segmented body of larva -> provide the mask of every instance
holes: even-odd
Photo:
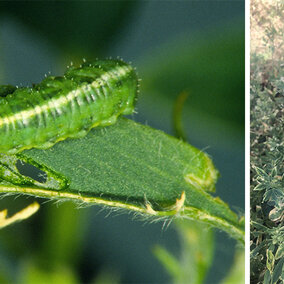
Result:
[[[0,86],[0,153],[13,154],[17,153],[25,149],[34,148],[46,149],[58,142],[67,138],[79,138],[85,136],[91,128],[101,125],[101,126],[112,125],[120,114],[131,114],[134,110],[138,86],[137,76],[134,70],[131,66],[120,60],[98,60],[91,64],[85,63],[77,68],[72,67],[68,69],[62,77],[57,77],[49,76],[40,83],[30,88],[15,88],[11,86]]]

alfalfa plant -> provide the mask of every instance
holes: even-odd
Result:
[[[284,195],[284,135],[283,131],[284,119],[284,79],[283,50],[284,4],[280,1],[271,2],[267,1],[252,1],[252,10],[251,27],[252,31],[251,76],[251,245],[251,283],[283,283],[284,279]]]

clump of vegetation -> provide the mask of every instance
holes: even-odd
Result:
[[[283,131],[284,119],[284,70],[283,59],[284,3],[279,1],[272,2],[266,1],[252,1],[251,6],[251,122],[251,244],[251,283],[281,283],[284,279],[284,205],[284,135]]]

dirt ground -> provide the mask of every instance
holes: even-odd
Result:
[[[283,60],[284,58],[283,48],[284,29],[284,0],[251,0],[250,14],[251,36],[251,53],[255,53],[265,55],[266,59],[277,60]]]

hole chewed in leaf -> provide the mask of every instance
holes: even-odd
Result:
[[[16,165],[16,167],[21,175],[32,178],[34,180],[39,182],[40,183],[46,183],[47,179],[47,173],[32,165],[25,162],[21,160],[17,160]]]
[[[20,154],[16,155],[12,155],[0,154],[0,178],[12,185],[35,186],[42,188],[45,188],[57,190],[61,190],[66,188],[69,186],[69,182],[67,178],[47,167],[43,165],[36,163],[34,160],[26,158],[25,156]]]

